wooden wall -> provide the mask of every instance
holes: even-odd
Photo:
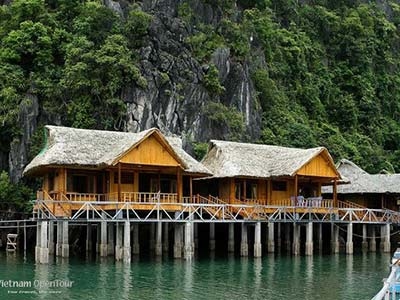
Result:
[[[52,191],[61,192],[66,192],[66,188],[67,172],[65,168],[58,168],[56,169],[50,169],[48,173],[44,175],[42,189],[47,192],[54,192]],[[49,174],[52,174],[54,179],[53,184],[53,189],[50,190],[50,179],[51,175]]]
[[[219,193],[218,197],[223,200],[228,201],[226,200],[230,200],[231,196],[230,197],[231,189],[231,181],[233,181],[233,178],[223,178],[218,181],[219,186]]]
[[[290,199],[290,197],[295,195],[294,185],[294,179],[292,180],[275,180],[278,181],[285,181],[286,183],[286,191],[278,191],[273,189],[273,184],[271,184],[271,198],[268,204],[271,204],[278,201]],[[274,181],[273,179],[272,183]]]
[[[137,192],[139,191],[138,187],[139,179],[138,174],[136,171],[133,175],[134,179],[134,180],[132,183],[128,184],[121,184],[121,192]],[[114,171],[110,171],[110,177],[109,175],[110,181],[110,187],[109,189],[110,193],[118,193],[118,183],[114,183],[114,176],[118,171],[116,170]],[[123,173],[125,172],[120,172]]]
[[[336,170],[332,164],[327,160],[322,151],[322,153],[317,156],[301,168],[297,173],[299,175],[310,176],[327,177],[331,177],[333,178],[337,176]]]
[[[275,202],[286,199],[290,199],[291,196],[295,195],[294,188],[294,179],[292,180],[284,179],[286,180],[277,180],[280,181],[285,181],[287,188],[285,191],[278,191],[272,190],[272,184],[268,184],[269,180],[259,179],[255,181],[257,184],[257,200],[262,204],[272,204]],[[218,180],[218,195],[212,195],[217,196],[222,200],[232,203],[236,200],[235,197],[235,178],[222,178]]]
[[[148,165],[171,166],[179,166],[179,163],[176,158],[171,155],[167,150],[154,136],[150,136],[139,144],[138,146],[134,148],[123,156],[120,160],[121,163],[130,163]]]
[[[257,182],[257,196],[261,203],[259,204],[264,204],[265,206],[268,197],[268,193],[267,188],[268,185],[266,180],[260,179]]]

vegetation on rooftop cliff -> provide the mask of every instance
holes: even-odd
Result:
[[[261,138],[256,142],[299,147],[326,146],[336,159],[349,158],[370,172],[378,172],[383,169],[393,172],[400,172],[400,108],[399,43],[400,6],[393,1],[389,1],[387,10],[392,12],[389,18],[375,3],[358,1],[313,1],[308,4],[287,0],[256,0],[252,1],[236,1],[242,9],[239,16],[231,1],[212,1],[213,5],[224,11],[224,17],[215,30],[210,30],[209,26],[197,25],[198,31],[188,41],[193,47],[194,54],[201,60],[207,60],[217,47],[228,47],[238,60],[250,61],[253,81],[263,113]],[[215,92],[217,85],[214,81],[211,92]],[[185,16],[191,15],[186,7]]]

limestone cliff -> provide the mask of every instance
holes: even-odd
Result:
[[[157,127],[166,133],[174,133],[182,136],[187,150],[191,151],[192,142],[205,142],[212,138],[229,139],[232,133],[230,128],[220,121],[209,118],[205,110],[209,102],[222,103],[228,108],[238,112],[243,116],[244,129],[242,134],[235,136],[239,139],[255,139],[259,137],[261,115],[253,84],[250,75],[251,66],[249,62],[236,60],[227,48],[217,48],[208,63],[201,63],[192,53],[185,39],[195,32],[195,28],[178,17],[179,0],[144,0],[140,5],[141,9],[153,16],[146,39],[140,50],[139,63],[142,75],[147,79],[147,88],[141,88],[135,85],[122,87],[122,98],[126,104],[126,116],[121,128],[127,131],[137,132],[152,127]],[[41,115],[38,99],[30,96],[31,101],[21,104],[19,118],[22,134],[19,138],[12,140],[9,153],[3,153],[0,161],[4,161],[7,154],[10,174],[13,181],[18,181],[28,160],[29,142],[40,118],[41,123],[52,122],[63,124],[60,118],[52,115],[52,120],[46,120],[46,116]],[[190,4],[200,21],[209,24],[217,24],[220,20],[222,12],[201,0],[191,0]],[[211,63],[217,67],[219,79],[225,90],[219,95],[213,95],[204,86],[204,77],[209,70]],[[104,0],[103,4],[123,18],[129,5],[127,1]]]

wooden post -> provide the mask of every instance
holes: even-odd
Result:
[[[130,263],[131,261],[131,249],[130,236],[131,232],[130,227],[130,223],[127,219],[124,223],[124,231],[123,250],[123,259],[124,263]]]
[[[182,174],[180,166],[178,166],[177,169],[177,202],[179,203],[181,202],[182,192]]]
[[[347,226],[347,232],[346,249],[346,254],[353,254],[353,223],[350,222]]]
[[[268,205],[272,203],[272,184],[271,179],[272,178],[268,179],[267,188],[267,201],[266,205]]]
[[[66,168],[62,167],[59,172],[59,180],[58,178],[60,186],[59,187],[59,191],[63,194],[65,194],[65,169]],[[61,197],[60,198],[61,200]]]
[[[209,226],[209,249],[210,251],[214,251],[215,249],[215,244],[216,246],[215,239],[215,223],[210,223]]]
[[[102,172],[102,185],[103,185],[102,189],[102,193],[105,194],[107,193],[106,180],[106,172]],[[105,198],[104,200],[106,200]]]
[[[243,199],[246,200],[247,191],[246,190],[247,187],[246,180],[245,178],[243,181]]]
[[[257,222],[255,226],[254,246],[254,257],[261,257],[262,255],[261,235],[261,222]]]
[[[157,188],[160,193],[161,193],[161,178],[160,169],[158,172],[158,187]]]
[[[333,197],[334,207],[338,207],[337,198],[337,183],[336,179],[334,179],[333,190]]]
[[[293,255],[298,256],[300,253],[300,225],[297,223],[293,223],[293,245],[292,243],[293,251]],[[279,222],[278,225],[280,224]]]
[[[139,192],[139,172],[135,170],[134,173],[134,192]]]
[[[235,248],[234,241],[234,223],[229,223],[228,234],[228,252],[233,253]]]
[[[317,195],[319,197],[321,197],[322,193],[321,195],[322,190],[321,192],[321,186],[322,186],[321,182],[318,182],[318,185],[317,190],[318,188]]]
[[[234,178],[230,178],[230,193],[228,201],[231,204],[233,204],[235,200],[235,182]]]
[[[118,163],[118,202],[122,201],[121,200],[121,163]]]
[[[192,202],[193,192],[193,183],[192,176],[189,176],[190,194],[190,203]]]
[[[294,193],[295,199],[297,199],[298,193],[298,176],[296,173],[295,178],[294,189]]]
[[[59,196],[58,200],[63,200],[62,194],[63,195],[67,194],[66,193],[66,171],[65,167],[63,167],[59,169],[59,174],[57,179],[58,181],[58,188]]]
[[[248,240],[247,231],[247,227],[246,223],[242,223],[241,226],[241,239],[240,256],[248,257]]]
[[[268,229],[268,244],[267,246],[268,252],[273,253],[275,252],[275,248],[274,231],[274,223],[270,222],[267,223]]]
[[[264,187],[265,181],[261,179],[258,179],[257,182],[257,202],[260,204],[265,205],[266,203],[266,194],[263,194],[263,190],[262,188]]]
[[[306,238],[305,251],[305,255],[309,255],[307,256],[313,255],[313,222],[309,222],[306,226]]]

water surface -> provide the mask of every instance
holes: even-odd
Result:
[[[0,285],[0,299],[138,299],[281,299],[322,299],[326,300],[341,299],[370,299],[382,287],[382,279],[388,275],[390,255],[378,253],[347,255],[315,255],[311,257],[299,257],[271,255],[258,259],[234,257],[209,257],[196,259],[189,263],[183,260],[147,258],[133,258],[131,264],[117,263],[111,258],[100,260],[71,258],[67,260],[57,260],[47,265],[36,265],[32,257],[24,258],[20,255],[8,255],[0,253],[0,280],[14,280],[31,282],[32,288],[8,288]],[[54,282],[54,280],[73,281],[72,287],[39,288],[34,285],[38,283]]]

